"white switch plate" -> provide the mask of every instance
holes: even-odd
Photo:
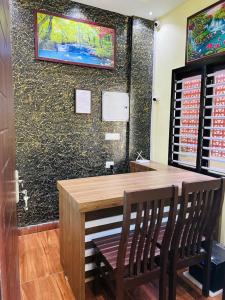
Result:
[[[105,169],[106,167],[106,169],[110,169],[110,166],[114,166],[114,161],[106,161]]]
[[[105,133],[105,140],[120,140],[120,134],[118,133]]]

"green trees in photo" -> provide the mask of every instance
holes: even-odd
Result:
[[[204,12],[203,12],[192,19],[192,24],[191,24],[188,26],[192,25],[194,29],[193,32],[193,38],[197,40],[198,40],[198,38],[200,43],[209,32],[205,29],[206,25],[210,22],[210,17]]]
[[[214,18],[219,19],[225,19],[225,5],[223,4],[221,8],[215,13]]]
[[[77,21],[60,17],[50,15],[43,13],[38,13],[37,18],[38,26],[38,30],[39,46],[43,49],[54,50],[56,47],[56,45],[69,44],[74,44],[85,47],[91,50],[93,53],[95,55],[106,58],[112,58],[114,47],[113,34],[113,30],[109,28],[99,26]]]

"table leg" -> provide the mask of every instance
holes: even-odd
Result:
[[[60,199],[60,255],[63,268],[68,281],[76,299],[77,300],[85,300],[85,214],[80,212],[76,202],[67,195],[60,191],[59,197]]]

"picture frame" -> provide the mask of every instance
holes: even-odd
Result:
[[[77,114],[91,114],[91,101],[92,93],[90,90],[84,89],[75,89],[74,109],[74,112]]]
[[[198,12],[187,18],[186,48],[185,61],[186,65],[191,63],[203,61],[213,57],[225,55],[225,0],[217,2]]]
[[[113,27],[108,27],[104,25],[90,21],[84,20],[49,12],[42,10],[34,10],[35,23],[35,58],[38,60],[76,65],[78,66],[91,67],[105,69],[114,70],[116,66],[116,29]]]

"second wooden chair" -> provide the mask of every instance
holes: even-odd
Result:
[[[203,272],[204,276],[202,294],[207,297],[209,296],[210,272],[213,234],[218,224],[220,215],[222,211],[222,207],[224,195],[225,181],[224,179],[217,179],[205,182],[183,183],[182,188],[182,194],[179,213],[172,242],[170,252],[169,283],[169,300],[176,300],[176,274],[177,270],[186,268],[204,261],[203,268],[204,268]],[[204,245],[203,247],[202,241],[204,241]]]

